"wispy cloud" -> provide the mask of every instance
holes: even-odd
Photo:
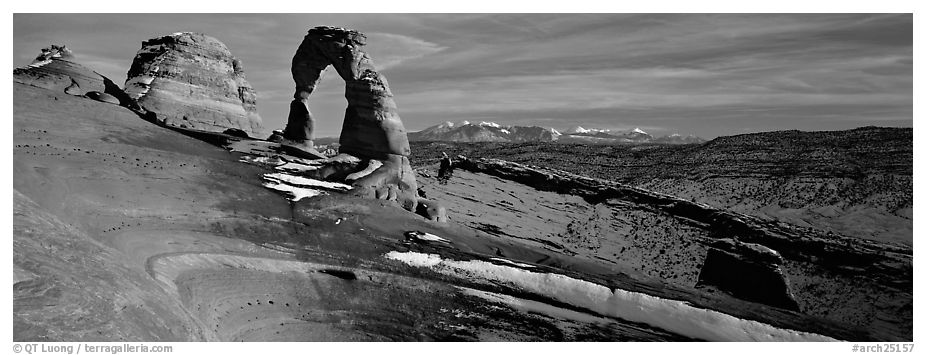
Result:
[[[413,37],[395,34],[375,32],[367,34],[369,44],[367,49],[375,59],[374,61],[378,70],[385,70],[391,67],[397,66],[409,60],[426,56],[442,51],[447,48],[434,43],[429,42]]]

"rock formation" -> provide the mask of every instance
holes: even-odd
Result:
[[[423,198],[419,199],[419,203],[416,212],[417,213],[433,221],[442,222],[446,222],[448,221],[446,208],[437,202],[436,201],[428,200]]]
[[[333,66],[346,83],[345,95],[348,103],[340,137],[340,153],[352,155],[362,159],[382,161],[382,165],[357,178],[353,183],[358,194],[363,196],[397,201],[406,209],[414,211],[417,203],[417,185],[407,157],[410,153],[408,138],[386,79],[376,71],[372,61],[362,48],[366,43],[366,37],[357,31],[341,28],[322,26],[310,29],[292,60],[292,72],[296,87],[286,128],[283,134],[284,143],[310,150],[314,149],[314,120],[308,107],[308,98],[315,89],[323,72],[329,65]]]
[[[136,55],[127,76],[125,91],[145,109],[156,113],[158,120],[167,125],[218,132],[231,128],[240,129],[253,136],[262,132],[261,119],[256,110],[256,93],[246,80],[241,62],[232,56],[227,47],[215,38],[197,33],[179,32],[169,35],[144,41]]]
[[[910,302],[913,288],[912,247],[851,237],[736,212],[608,180],[592,178],[561,170],[486,158],[470,159],[457,157],[457,169],[516,182],[538,190],[580,197],[592,205],[611,205],[617,212],[611,215],[627,221],[637,233],[621,231],[619,235],[633,236],[633,243],[641,242],[637,235],[649,237],[663,230],[674,231],[657,241],[661,249],[668,241],[676,240],[674,246],[665,249],[668,260],[658,253],[641,261],[650,265],[662,262],[661,268],[671,268],[682,271],[691,267],[694,274],[690,282],[687,275],[683,287],[696,286],[708,260],[719,254],[708,255],[716,238],[735,237],[739,242],[760,245],[775,251],[785,260],[779,267],[787,278],[788,288],[802,313],[874,329],[907,329],[912,316]],[[429,190],[428,195],[447,204],[463,224],[470,213],[448,196],[451,187]],[[459,199],[485,203],[485,213],[508,209],[515,202],[538,205],[521,196],[508,204],[492,206],[476,195],[460,195]],[[658,215],[668,216],[679,224],[667,228],[669,219],[630,218],[632,211],[651,211]],[[499,236],[518,230],[511,227],[490,231],[501,223],[519,224],[503,218],[501,222],[480,230]],[[679,237],[693,234],[676,232],[695,228],[705,231],[696,239]],[[487,186],[492,180],[473,180],[457,186]],[[773,299],[788,308],[791,304],[781,292]],[[549,159],[538,149],[524,153],[534,155],[534,160]],[[773,286],[775,275],[766,274],[765,283]],[[606,252],[616,253],[625,261],[621,250],[601,248]],[[737,252],[740,263],[748,261],[743,252]],[[528,239],[542,233],[520,234]],[[883,300],[876,305],[871,300],[876,298]],[[897,305],[889,310],[882,305]],[[739,298],[751,297],[747,295],[733,295]],[[753,297],[752,302],[764,302]],[[463,171],[455,179],[466,175]],[[715,289],[719,281],[712,281]],[[655,277],[668,278],[657,273]],[[608,238],[610,243],[618,239]],[[725,293],[734,294],[728,288]]]
[[[399,117],[392,93],[384,76],[377,72],[372,61],[362,48],[366,43],[366,37],[357,31],[340,28],[321,26],[309,30],[292,61],[292,71],[296,88],[284,137],[293,141],[306,143],[311,146],[314,135],[314,120],[308,108],[308,98],[314,90],[326,68],[331,64],[346,83],[346,98],[348,102],[340,138],[341,152],[364,157],[385,159],[389,154],[407,156],[410,152],[406,131]]]
[[[279,143],[283,141],[283,131],[281,130],[273,130],[271,135],[266,139],[267,141],[272,142]]]
[[[780,267],[783,261],[779,253],[767,247],[758,244],[744,243],[730,239],[722,239],[713,243],[709,250],[700,274],[697,287],[712,286],[741,299],[765,304],[785,309],[799,311],[799,307],[792,294],[787,280]]]
[[[131,107],[133,103],[122,89],[108,78],[77,62],[71,50],[63,45],[52,45],[43,49],[41,53],[29,66],[14,69],[14,81],[25,84],[57,91],[61,91],[76,96],[84,96],[99,101],[113,103]]]

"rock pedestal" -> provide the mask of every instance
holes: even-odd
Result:
[[[418,203],[417,189],[418,187],[414,172],[407,157],[398,155],[390,155],[388,159],[381,161],[381,165],[370,173],[359,178],[352,182],[354,194],[363,197],[395,201],[405,209],[411,211],[415,211]]]
[[[215,38],[197,33],[180,32],[144,41],[141,49],[137,52],[127,76],[125,91],[145,109],[156,113],[157,119],[168,125],[217,132],[232,128],[241,130],[252,136],[262,133],[262,122],[256,108],[256,93],[246,80],[242,63],[232,55],[226,46]]]

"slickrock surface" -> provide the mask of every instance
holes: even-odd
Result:
[[[131,107],[132,102],[121,88],[106,77],[79,63],[70,49],[65,46],[52,45],[43,49],[41,53],[29,66],[14,69],[14,82],[25,84],[66,93],[71,95],[87,97],[96,100]]]
[[[13,300],[14,306],[13,333],[17,341],[128,341],[142,339],[157,341],[179,341],[197,338],[197,330],[185,322],[180,304],[160,288],[153,285],[143,271],[127,267],[128,257],[95,241],[88,233],[62,220],[17,190],[14,194],[14,224],[13,228],[14,268]]]
[[[284,142],[309,149],[313,148],[315,118],[311,114],[308,105],[308,99],[317,86],[324,70],[331,64],[346,84],[345,96],[348,103],[340,136],[339,152],[365,159],[374,159],[382,161],[381,168],[352,183],[357,187],[356,194],[363,197],[393,200],[409,210],[415,211],[418,197],[416,180],[407,157],[411,153],[406,131],[397,111],[393,96],[385,77],[377,72],[372,61],[363,48],[366,43],[366,36],[354,30],[334,27],[322,26],[310,29],[298,49],[292,61],[292,72],[296,87],[286,128],[283,134]]]
[[[439,151],[476,157],[497,158],[519,163],[536,165],[614,181],[746,214],[859,238],[912,245],[913,135],[911,128],[862,127],[853,130],[813,132],[789,131],[770,132],[721,137],[703,144],[674,146],[668,145],[625,146],[559,145],[538,143],[477,145],[437,143],[414,143],[412,161],[436,160]]]
[[[228,48],[217,39],[200,33],[179,32],[173,34],[144,41],[141,48],[137,53],[127,74],[125,91],[144,108],[157,114],[157,119],[168,125],[179,127],[218,132],[231,128],[240,129],[252,136],[263,136],[262,120],[257,112],[257,94],[246,79],[242,63],[232,55]]]
[[[519,164],[493,159],[462,159],[457,172],[447,185],[440,185],[427,171],[419,169],[423,188],[429,197],[441,200],[453,214],[450,219],[502,238],[521,240],[547,249],[603,261],[626,273],[636,273],[682,287],[695,287],[711,245],[719,238],[735,238],[740,241],[764,246],[779,253],[784,258],[781,268],[800,311],[844,323],[867,327],[889,338],[908,339],[912,329],[912,250],[905,246],[823,233],[811,229],[758,218],[610,181],[589,178],[557,170]]]
[[[14,83],[14,277],[13,320],[15,341],[34,341],[339,340],[683,340],[689,339],[651,327],[530,301],[543,306],[540,313],[470,295],[460,286],[486,289],[485,285],[432,274],[381,257],[393,250],[441,251],[406,241],[405,231],[418,230],[443,236],[454,243],[449,251],[459,257],[488,259],[494,249],[538,259],[542,254],[511,243],[493,241],[461,228],[433,223],[378,200],[331,196],[293,203],[261,185],[264,169],[240,162],[241,155],[143,121],[127,109]],[[573,264],[554,256],[545,258],[561,264]],[[488,288],[510,295],[501,285]]]
[[[864,340],[885,338],[866,329],[855,329],[821,319],[664,284],[624,274],[594,259],[566,254],[476,231],[453,223],[434,223],[382,200],[357,198],[337,191],[293,201],[289,195],[265,187],[267,174],[299,184],[302,180],[285,178],[278,170],[241,162],[247,156],[201,141],[240,139],[219,133],[176,131],[146,122],[125,108],[14,82],[14,275],[13,320],[15,341],[152,340],[560,340],[634,341],[706,339],[689,335],[718,330],[718,326],[666,331],[666,318],[629,320],[602,312],[610,295],[634,295],[634,291],[674,302],[656,301],[657,305],[685,303],[685,309],[704,316],[709,308],[735,317],[729,330],[743,335],[740,323],[790,336],[781,339],[821,339],[807,331],[841,339]],[[447,265],[477,266],[499,273],[490,278],[431,268],[430,260],[444,260]],[[548,289],[518,285],[503,277],[528,271]],[[588,298],[592,289],[606,298]],[[425,238],[408,238],[410,230]],[[761,331],[749,336],[768,339]],[[413,257],[397,261],[395,254]]]

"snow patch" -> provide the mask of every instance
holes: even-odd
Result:
[[[304,164],[289,162],[285,162],[284,164],[274,167],[278,170],[288,171],[293,172],[300,172],[313,171],[318,169],[318,167]]]
[[[281,181],[291,185],[302,187],[316,187],[342,191],[350,190],[352,186],[340,183],[323,181],[304,177],[296,176],[280,173],[270,173],[263,176],[267,179]]]
[[[511,132],[509,130],[505,129],[501,129],[500,132],[507,134],[511,134]]]
[[[565,134],[585,134],[592,133],[590,134],[599,133],[607,133],[611,131],[610,129],[599,129],[593,128],[587,129],[580,126],[576,126],[574,127],[569,129],[565,131]]]
[[[46,59],[46,60],[35,62],[32,63],[28,65],[28,67],[37,68],[44,66],[53,62],[52,61],[51,59]],[[61,56],[59,55],[58,55],[59,57]]]
[[[450,241],[433,234],[424,232],[416,231],[412,231],[404,234],[407,236],[419,240],[434,242],[439,242],[450,243]]]
[[[523,268],[534,268],[534,266],[529,264],[520,263],[505,259],[501,258],[490,258],[490,260],[498,261],[504,263],[515,266]]]
[[[292,195],[291,200],[294,201],[298,201],[304,198],[313,197],[326,194],[325,192],[318,190],[306,188],[298,187],[286,184],[281,182],[275,181],[264,182],[262,186],[275,190],[288,193]]]
[[[587,133],[591,131],[580,126],[577,126],[567,131],[569,133]]]
[[[635,128],[631,131],[634,133],[643,134],[648,134],[648,133],[644,131],[639,128]]]
[[[239,161],[242,162],[256,164],[264,164],[276,166],[279,166],[287,163],[278,157],[251,156],[242,156]]]
[[[497,128],[501,128],[501,125],[497,124],[498,123],[490,122],[483,121],[478,124],[480,126],[485,126]]]
[[[544,303],[536,301],[523,299],[507,295],[478,290],[457,286],[463,293],[472,296],[478,297],[493,302],[505,304],[513,308],[526,313],[538,313],[559,318],[580,322],[591,323],[604,323],[615,322],[612,320],[571,310],[557,307]]]
[[[713,341],[835,341],[833,339],[819,334],[783,329],[755,321],[742,319],[713,310],[698,308],[682,301],[661,298],[642,293],[611,288],[559,274],[534,272],[477,260],[463,261],[442,259],[439,255],[413,252],[401,252],[394,251],[384,254],[386,258],[403,262],[411,266],[426,267],[443,274],[459,277],[483,284],[502,284],[551,298],[555,300],[593,311],[598,314],[647,324],[689,337]]]
[[[412,266],[427,267],[431,267],[436,266],[443,261],[439,255],[435,254],[428,254],[413,252],[400,253],[402,252],[392,251],[384,255],[386,258],[401,261]]]

